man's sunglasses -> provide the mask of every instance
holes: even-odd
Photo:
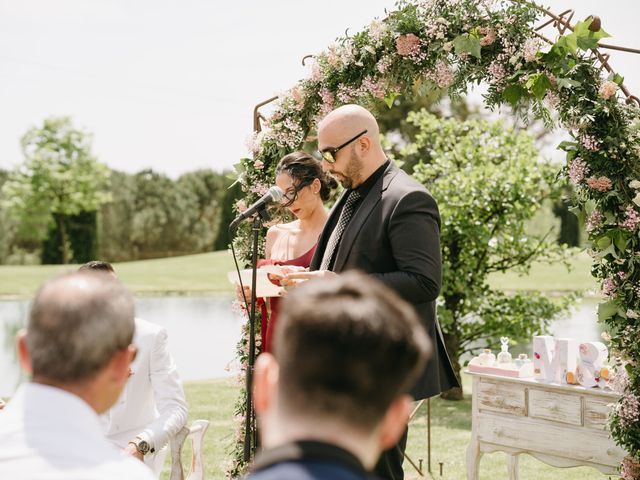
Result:
[[[337,152],[348,145],[356,140],[363,135],[367,133],[367,130],[364,130],[352,138],[341,145],[337,147],[330,147],[320,150],[319,152],[322,159],[331,164],[336,163],[336,156]]]

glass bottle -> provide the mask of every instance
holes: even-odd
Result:
[[[484,349],[483,353],[479,355],[479,361],[480,365],[489,366],[493,366],[495,363],[496,358],[494,354],[492,353],[490,349]]]
[[[499,364],[508,364],[512,363],[512,356],[508,350],[508,344],[509,340],[508,337],[501,337],[500,342],[501,340],[501,351],[498,355],[497,359]]]
[[[518,357],[514,362],[517,368],[519,369],[525,364],[529,362],[530,362],[526,353],[520,353]]]

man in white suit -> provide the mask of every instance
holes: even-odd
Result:
[[[103,417],[106,437],[127,453],[143,461],[159,476],[166,454],[166,446],[170,438],[176,434],[187,422],[187,405],[175,363],[168,349],[167,333],[164,328],[136,317],[133,343],[138,349],[137,357],[131,365],[129,380],[122,394],[115,404]],[[108,262],[92,261],[82,266],[79,270],[97,270],[115,276],[113,268]]]

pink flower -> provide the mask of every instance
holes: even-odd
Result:
[[[625,213],[626,218],[620,225],[621,228],[632,232],[636,230],[637,226],[640,224],[640,216],[633,206],[627,206]]]
[[[480,46],[486,46],[490,45],[494,43],[496,39],[496,32],[493,28],[487,27],[479,27],[478,32],[483,36],[480,40]]]
[[[388,56],[383,56],[378,62],[376,66],[377,70],[381,73],[384,74],[388,69],[392,63],[392,58]]]
[[[602,291],[603,295],[608,297],[613,295],[613,294],[615,290],[616,286],[612,278],[607,278],[603,281],[602,286]]]
[[[303,108],[305,103],[304,93],[302,89],[298,84],[291,89],[290,94],[297,109],[299,110]]]
[[[599,150],[599,142],[595,136],[591,135],[584,135],[581,140],[582,145],[588,150],[593,151],[595,151],[594,152]]]
[[[598,209],[594,209],[587,219],[585,223],[585,227],[587,232],[591,232],[595,230],[600,227],[604,219],[603,215]]]
[[[453,83],[454,79],[454,73],[446,62],[440,60],[435,64],[435,69],[430,78],[441,88],[447,88]]]
[[[598,177],[592,176],[587,179],[587,185],[591,188],[597,191],[602,192],[606,192],[612,188],[612,182],[608,177],[604,176]]]
[[[263,168],[264,166],[264,162],[260,160],[256,160],[254,163],[254,168],[259,170]]]
[[[245,141],[245,145],[248,151],[254,155],[260,154],[261,148],[261,143],[263,136],[260,132],[254,132],[248,136]]]
[[[526,62],[532,62],[536,60],[536,55],[540,48],[540,40],[536,38],[530,38],[525,41],[523,48],[523,57]]]
[[[375,45],[379,45],[381,44],[387,29],[386,25],[382,22],[378,20],[373,20],[369,26],[369,36]]]
[[[399,55],[406,57],[418,55],[420,51],[420,46],[421,42],[419,37],[411,33],[409,34],[399,36],[396,40],[396,49]]]
[[[560,97],[557,92],[551,91],[549,91],[545,96],[544,100],[547,105],[551,108],[555,108],[559,105],[560,101]]]
[[[322,70],[321,69],[320,65],[316,59],[313,59],[311,66],[311,69],[310,80],[316,82],[320,82],[323,78]]]
[[[631,457],[625,457],[622,462],[621,467],[621,475],[624,480],[637,480],[640,476],[640,461],[636,460]]]
[[[621,425],[626,426],[633,424],[639,420],[640,420],[640,398],[632,392],[627,390],[621,401],[616,406],[616,410],[619,417]]]
[[[611,81],[606,81],[599,87],[599,94],[603,99],[607,100],[617,92],[618,86],[615,82]]]
[[[375,98],[383,99],[386,93],[386,89],[383,82],[374,80],[372,77],[366,77],[363,81],[361,87],[361,91],[371,94]]]
[[[580,157],[576,157],[576,158],[570,162],[568,174],[570,179],[573,184],[577,185],[583,181],[586,176],[589,172],[589,168],[584,160]]]
[[[500,83],[504,79],[506,75],[506,71],[502,63],[496,60],[488,66],[488,71],[493,78],[493,83]]]

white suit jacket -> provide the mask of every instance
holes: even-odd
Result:
[[[104,437],[98,415],[83,399],[62,389],[35,383],[22,384],[0,415],[0,479],[7,480],[155,480],[152,472],[139,461],[125,455]]]
[[[184,393],[174,361],[168,349],[167,333],[164,328],[136,317],[133,343],[138,349],[137,355],[131,366],[132,373],[119,399],[104,416],[105,432],[108,438],[122,449],[137,436],[147,440],[156,453],[166,445],[170,437],[176,434],[187,422],[187,406]],[[144,461],[156,471],[163,466],[154,465],[154,455],[147,454]]]

